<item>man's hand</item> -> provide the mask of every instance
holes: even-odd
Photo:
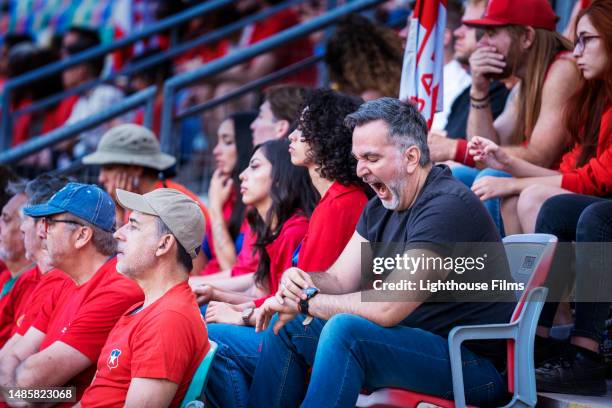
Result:
[[[468,144],[468,153],[473,156],[475,161],[487,167],[503,171],[507,171],[513,158],[502,149],[494,142],[488,139],[478,136],[474,136]]]
[[[457,141],[453,139],[449,139],[445,131],[431,131],[428,135],[428,144],[430,152],[430,157],[433,162],[442,162],[454,159],[457,147]]]
[[[280,329],[288,322],[294,319],[299,312],[297,303],[287,297],[283,304],[279,303],[276,297],[270,297],[264,302],[260,308],[256,309],[255,313],[256,321],[256,332],[260,332],[266,330],[268,327],[272,317],[276,313],[278,313],[278,319],[273,328],[273,332],[277,335]]]
[[[199,305],[206,304],[210,302],[210,301],[214,299],[214,287],[210,285],[201,285],[194,288],[193,287],[193,291],[196,296],[196,300]]]
[[[485,176],[475,181],[471,189],[482,201],[494,198],[504,197],[518,194],[515,187],[515,178]]]
[[[220,169],[216,169],[213,174],[210,183],[208,196],[209,200],[210,208],[221,212],[224,203],[228,200],[232,190],[233,182],[230,176],[222,173]]]
[[[284,299],[287,298],[293,300],[296,304],[301,299],[306,299],[306,295],[302,293],[302,290],[314,286],[312,279],[307,273],[298,268],[289,268],[284,272],[275,297],[279,304],[284,304]]]
[[[242,312],[237,305],[233,305],[223,302],[211,301],[207,308],[205,318],[207,323],[222,323],[236,325],[244,325],[242,317]]]
[[[478,47],[471,55],[469,60],[472,79],[471,95],[477,98],[485,97],[489,92],[490,78],[492,76],[502,74],[503,70],[506,65],[503,54],[500,54],[495,47],[489,46]]]

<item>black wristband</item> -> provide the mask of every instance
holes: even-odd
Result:
[[[470,93],[470,100],[476,102],[483,102],[488,100],[489,98],[489,96],[488,93],[485,97],[481,98],[477,98],[473,97]]]

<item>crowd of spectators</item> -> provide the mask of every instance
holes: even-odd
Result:
[[[561,243],[576,243],[556,252],[545,286],[551,288],[534,340],[537,391],[605,396],[610,354],[604,343],[612,290],[608,242],[612,239],[612,0],[580,1],[570,23],[572,41],[556,31],[557,17],[547,0],[468,0],[463,4],[449,0],[444,39],[444,111],[437,113],[431,130],[414,105],[397,99],[403,54],[401,34],[359,14],[345,18],[327,43],[326,63],[332,87],[316,88],[309,73],[206,115],[206,132],[215,134],[214,165],[206,202],[174,178],[177,158],[161,151],[155,122],[152,130],[143,126],[143,112],[101,126],[30,161],[52,168],[77,155],[85,166],[99,166],[98,185],[84,184],[50,172],[28,180],[6,167],[0,167],[0,391],[7,405],[19,406],[10,389],[61,386],[75,386],[77,406],[179,406],[212,340],[218,345],[203,395],[213,407],[353,407],[360,393],[393,387],[453,400],[448,335],[457,326],[509,323],[517,301],[514,291],[445,294],[419,290],[379,293],[366,267],[392,245],[404,258],[475,258],[480,245],[490,245],[481,269],[470,274],[422,263],[414,272],[396,266],[380,279],[391,285],[411,281],[513,281],[501,240],[506,235],[537,232],[555,235]],[[163,82],[171,72],[182,72],[258,41],[308,16],[323,12],[320,2],[309,2],[305,8],[287,10],[225,41],[196,49],[157,69],[135,74],[123,89],[106,83],[65,100],[41,117],[32,112],[16,123],[23,141],[47,129],[69,124],[115,103],[126,93]],[[461,355],[467,403],[474,406],[499,406],[509,401],[506,344],[498,341],[465,342]],[[190,88],[184,100],[201,102],[226,93],[310,52],[310,41],[263,55]],[[9,63],[0,67],[10,77],[17,63],[32,68],[100,44],[95,31],[75,27],[64,35],[56,55],[37,48],[28,37],[16,36],[5,44]],[[241,0],[226,14],[192,21],[183,35],[195,37],[276,2]],[[103,59],[72,67],[56,80],[60,90],[74,88],[101,76]],[[48,95],[52,82],[16,94],[20,108]],[[552,328],[562,322],[573,325],[568,339],[553,339]],[[167,46],[162,39],[147,47],[153,54]],[[132,57],[132,64],[151,54]]]

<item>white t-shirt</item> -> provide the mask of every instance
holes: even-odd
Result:
[[[471,85],[471,77],[458,61],[454,59],[443,66],[443,111],[435,113],[432,125],[432,130],[442,130],[445,128],[452,105],[455,100],[465,89]]]

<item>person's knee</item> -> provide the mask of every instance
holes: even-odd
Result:
[[[535,232],[540,233],[546,233],[556,235],[557,231],[556,225],[557,224],[559,204],[563,204],[562,196],[556,196],[548,199],[543,203],[537,215]]]
[[[345,346],[349,346],[353,340],[357,337],[357,333],[363,325],[365,319],[355,315],[349,314],[337,314],[328,321],[322,331],[320,338],[320,344],[324,345],[331,342],[336,343],[341,343]]]
[[[576,235],[576,240],[579,242],[604,242],[612,236],[612,232],[610,210],[612,206],[612,202],[603,202],[601,203],[596,203],[589,206],[582,212],[578,220]]]
[[[517,205],[517,209],[519,214],[529,214],[533,213],[534,219],[537,215],[536,212],[538,211],[546,195],[545,189],[538,185],[533,185],[524,189],[521,193],[518,199]]]

